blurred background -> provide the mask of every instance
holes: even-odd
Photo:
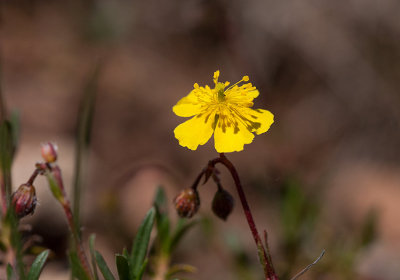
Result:
[[[172,106],[192,89],[194,83],[212,85],[212,73],[219,68],[222,80],[234,82],[247,75],[260,92],[254,107],[269,109],[275,116],[275,122],[268,133],[259,136],[241,152],[227,155],[238,168],[259,230],[268,229],[270,247],[278,274],[287,279],[311,262],[326,248],[326,255],[303,279],[400,279],[400,148],[400,22],[398,18],[400,2],[395,0],[303,1],[150,0],[146,1],[108,0],[89,1],[3,0],[1,4],[1,84],[8,111],[18,111],[21,119],[21,141],[13,171],[15,187],[27,180],[40,156],[40,142],[55,141],[59,147],[59,161],[67,185],[71,185],[79,107],[85,90],[90,85],[96,92],[90,151],[82,206],[83,234],[97,233],[97,247],[113,267],[113,254],[130,245],[141,220],[151,206],[156,187],[163,185],[171,202],[171,217],[175,216],[171,200],[183,188],[190,186],[207,161],[217,156],[211,141],[194,152],[179,146],[173,135],[174,128],[184,120],[172,114]],[[198,215],[199,224],[187,234],[174,256],[173,262],[183,262],[196,266],[198,270],[190,279],[262,279],[262,270],[258,263],[254,244],[239,203],[226,223],[213,216],[210,207],[216,187],[210,182],[200,188],[202,206]],[[59,206],[50,196],[45,180],[41,178],[36,181],[39,203],[34,215],[24,221],[32,226],[31,233],[42,237],[39,243],[52,249],[56,255],[44,270],[43,279],[69,279],[65,254],[68,234],[65,219]],[[231,179],[221,167],[223,184],[237,198]]]

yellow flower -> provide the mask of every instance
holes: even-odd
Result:
[[[215,71],[213,79],[215,86],[212,90],[209,86],[201,87],[196,83],[193,90],[185,97],[180,100],[173,108],[173,112],[178,116],[183,117],[192,117],[192,118],[176,127],[174,131],[175,137],[179,140],[179,144],[192,150],[196,150],[198,146],[206,143],[214,132],[214,138],[215,148],[218,153],[225,153],[243,150],[244,144],[250,144],[254,137],[253,133],[260,134],[266,132],[270,127],[273,122],[273,114],[266,110],[260,109],[250,109],[253,105],[253,99],[259,95],[258,90],[250,83],[245,83],[240,86],[238,84],[249,80],[248,76],[244,76],[241,80],[228,88],[229,82],[222,83],[218,81],[219,71]]]

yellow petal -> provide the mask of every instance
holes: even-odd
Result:
[[[274,115],[270,112],[266,110],[260,109],[254,109],[246,108],[242,110],[246,113],[247,119],[255,123],[256,124],[254,132],[256,132],[258,135],[264,133],[269,130],[270,127],[274,121]]]
[[[239,104],[244,103],[248,103],[253,101],[253,99],[259,96],[259,91],[256,89],[247,90],[243,90],[239,87],[228,90],[225,91],[225,95],[227,96],[227,100],[234,103]]]
[[[212,125],[214,121],[214,113],[207,113],[209,114],[198,115],[176,127],[174,131],[175,137],[179,140],[179,144],[184,147],[186,147],[192,150],[196,150],[198,146],[206,143],[210,138],[213,132]]]
[[[245,94],[249,97],[253,98],[253,99],[258,97],[259,95],[259,91],[257,90],[253,90],[246,93],[248,94]]]
[[[187,96],[182,98],[178,102],[174,107],[173,105],[173,111],[177,116],[184,117],[190,117],[199,114],[201,110],[201,105],[198,101],[198,99],[195,94],[196,90],[192,90]]]
[[[254,136],[240,121],[235,127],[233,124],[229,126],[231,127],[226,126],[224,127],[221,123],[221,121],[219,121],[215,129],[214,136],[215,148],[218,153],[225,153],[239,151],[243,150],[244,144],[248,144],[252,142]]]

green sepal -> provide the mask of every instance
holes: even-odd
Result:
[[[62,193],[61,188],[58,183],[54,176],[51,172],[46,172],[45,175],[48,181],[50,189],[54,197],[60,202],[62,202],[64,198]]]

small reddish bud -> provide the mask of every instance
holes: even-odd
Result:
[[[215,195],[212,202],[212,209],[215,215],[224,220],[226,220],[232,211],[234,206],[234,200],[231,194],[223,189],[219,189],[215,194]]]
[[[34,186],[33,186],[29,184],[22,184],[12,195],[12,204],[14,208],[16,215],[20,218],[27,216],[29,214],[33,214],[37,203],[36,192]]]
[[[191,218],[198,210],[200,205],[200,201],[199,196],[197,191],[191,188],[187,188],[182,191],[174,200],[175,207],[179,216],[185,218]]]
[[[41,145],[41,153],[44,160],[48,163],[52,163],[56,161],[57,159],[57,152],[58,148],[56,144],[49,142]]]

